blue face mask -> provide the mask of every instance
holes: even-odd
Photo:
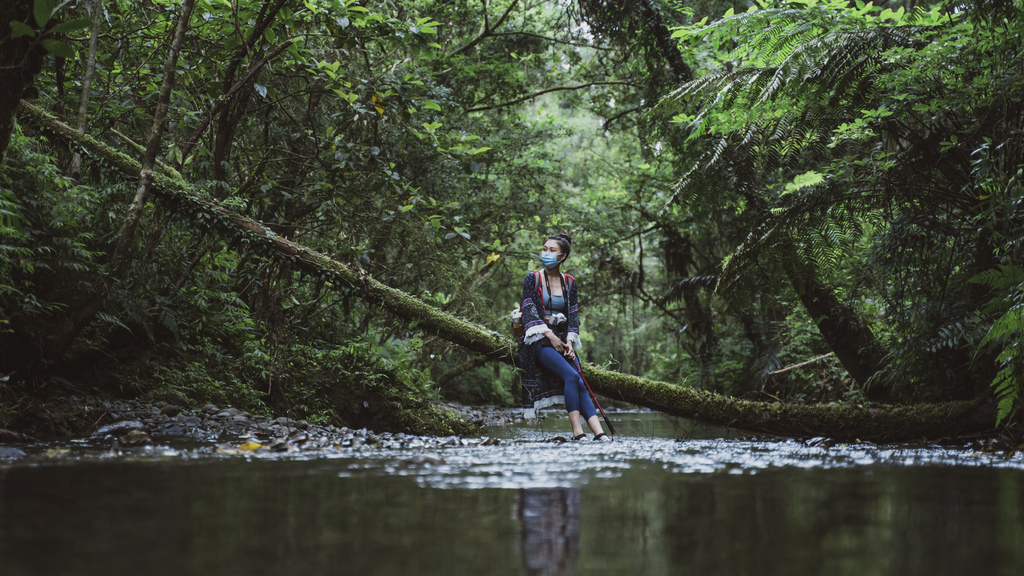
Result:
[[[540,256],[541,261],[547,269],[554,268],[558,263],[558,256],[552,253],[548,252],[543,252]]]

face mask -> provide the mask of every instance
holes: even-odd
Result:
[[[554,254],[549,252],[545,252],[540,255],[541,261],[546,268],[550,269],[555,267],[558,263],[558,257]]]

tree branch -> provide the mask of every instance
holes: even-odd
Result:
[[[600,46],[569,41],[545,36],[529,32],[518,31],[514,32],[492,33],[490,36],[498,37],[503,36],[527,36],[561,44],[578,47],[589,48],[597,50],[613,50],[610,48]]]
[[[768,373],[768,375],[777,375],[814,363],[818,362],[827,358],[834,356],[833,352],[828,353],[800,363],[788,366]]]
[[[486,18],[486,14],[488,6],[485,1],[485,26],[483,31],[475,38],[465,45],[457,49],[449,55],[450,57],[458,55],[471,49],[488,37],[495,35],[494,30],[501,26],[518,2],[518,0],[513,0],[509,6],[496,23],[492,26],[488,26]]]
[[[204,121],[194,132],[192,137],[182,149],[181,158],[182,166],[203,133],[209,126],[212,121],[238,91],[245,86],[262,67],[274,57],[294,43],[294,40],[288,40],[277,47],[247,70],[243,77],[220,98],[217,103],[210,111]]]
[[[606,82],[596,82],[573,86],[564,86],[547,89],[510,101],[493,105],[470,108],[465,111],[467,113],[490,110],[510,106],[524,102],[548,93],[560,91],[570,91],[597,86],[610,85],[623,85],[636,87],[638,86],[630,82],[618,81],[608,81]]]
[[[628,114],[639,111],[643,108],[639,107],[635,107],[630,109],[626,110],[607,119],[603,124],[603,128],[606,129],[615,121]]]

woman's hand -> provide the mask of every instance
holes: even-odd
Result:
[[[575,359],[575,353],[571,340],[565,344],[565,350],[563,353],[568,359],[573,360]]]
[[[566,344],[557,337],[554,332],[549,330],[545,334],[549,340],[553,348],[558,352],[564,354],[566,349]]]

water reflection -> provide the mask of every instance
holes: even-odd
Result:
[[[520,542],[525,571],[532,576],[556,576],[573,572],[579,555],[580,537],[580,490],[576,488],[558,488],[554,489],[521,489],[513,506],[514,514],[520,522],[521,537]]]
[[[900,574],[1017,576],[1024,565],[1024,453],[1008,457],[918,446],[838,446],[828,449],[795,442],[704,439],[677,441],[681,428],[640,415],[635,422],[615,421],[621,436],[611,445],[551,442],[552,427],[512,434],[499,445],[407,450],[367,449],[289,460],[260,457],[92,458],[80,460],[27,458],[13,464],[0,463],[0,576],[71,574],[78,576],[285,575],[448,576],[455,573],[512,576],[529,574],[790,576],[794,574],[869,576]]]

